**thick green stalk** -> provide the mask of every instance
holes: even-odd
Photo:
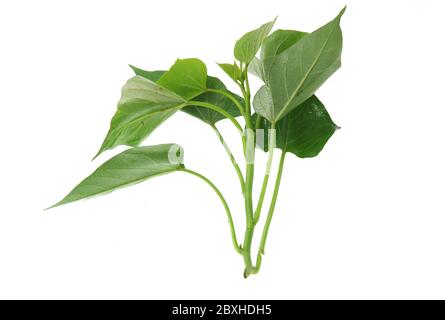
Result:
[[[225,199],[222,194],[219,190],[215,185],[214,183],[204,176],[194,171],[184,168],[179,170],[181,171],[193,175],[199,178],[205,182],[213,189],[220,199],[225,209],[229,224],[232,238],[232,242],[235,249],[238,253],[243,254],[237,240],[236,233],[230,209]]]
[[[215,125],[212,125],[212,127],[218,137],[226,152],[230,159],[232,164],[234,167],[240,182],[240,183],[243,195],[245,191],[245,183],[243,174],[238,164],[235,159],[233,154],[228,146],[225,141],[222,135]]]
[[[268,144],[269,150],[268,155],[268,159],[265,173],[263,183],[258,202],[253,219],[247,225],[243,247],[243,257],[245,262],[246,268],[244,274],[245,277],[247,277],[251,274],[255,274],[257,272],[255,267],[252,265],[251,254],[251,246],[253,238],[255,227],[259,220],[265,195],[267,188],[271,168],[273,159],[273,154],[275,147],[276,141],[275,128],[275,124],[273,123],[269,131],[268,140]]]
[[[255,226],[253,218],[253,207],[252,194],[253,186],[254,168],[254,164],[246,164],[246,178],[245,199],[246,221],[246,227],[244,240],[242,250],[243,248],[243,256],[246,268],[243,276],[247,277],[250,274],[253,267],[251,257],[251,247],[254,231]]]
[[[246,63],[244,71],[245,73],[244,82],[241,86],[243,89],[243,93],[245,101],[245,117],[246,129],[245,133],[246,141],[245,149],[246,163],[246,177],[245,200],[246,218],[247,228],[253,218],[253,205],[252,196],[254,176],[255,145],[255,134],[253,130],[252,122],[251,117],[250,94],[250,90],[248,85],[248,81],[247,70],[248,66]],[[246,88],[244,88],[244,83],[246,84]]]
[[[242,249],[245,266],[244,276],[248,277],[251,273],[253,269],[251,257],[251,247],[255,225],[253,220],[254,216],[253,207],[253,199],[252,192],[253,194],[254,171],[255,147],[255,135],[253,129],[251,118],[250,91],[248,83],[247,69],[248,65],[246,65],[244,71],[245,72],[244,83],[240,86],[244,95],[245,103],[246,139],[246,146],[245,150],[246,160],[246,181],[244,197],[245,198],[246,226],[245,235]]]
[[[253,273],[257,273],[261,267],[262,257],[264,254],[265,247],[268,234],[275,208],[281,181],[283,171],[286,152],[287,151],[283,150],[281,156],[277,175],[274,189],[271,202],[262,235],[260,243],[259,252],[258,250],[256,265]]]

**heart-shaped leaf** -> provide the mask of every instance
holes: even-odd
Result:
[[[183,168],[183,152],[180,146],[173,144],[164,144],[162,145],[137,147],[125,151],[115,156],[104,163],[89,176],[81,182],[65,197],[59,202],[52,206],[51,208],[79,200],[111,192],[120,188],[139,183],[155,176],[176,171]]]
[[[136,76],[127,81],[122,90],[122,95],[118,105],[118,109],[112,119],[109,131],[96,157],[102,152],[113,148],[119,145],[137,146],[162,123],[176,112],[186,105],[187,100],[191,99],[203,93],[206,89],[207,74],[205,64],[198,59],[178,59],[168,72],[159,71],[149,72],[133,67],[136,73],[143,76]],[[147,78],[156,79],[156,83],[150,80]]]
[[[289,113],[276,124],[276,146],[286,152],[292,153],[301,158],[313,157],[317,156],[329,139],[338,128],[332,120],[324,106],[318,98],[314,95]],[[265,145],[257,145],[267,152],[268,150],[268,128],[270,128],[270,124],[266,119],[262,118],[259,128],[265,130],[265,136],[262,142]]]
[[[297,42],[280,53],[266,60],[268,65],[264,67],[264,76],[266,85],[270,88],[273,102],[272,110],[264,114],[264,110],[256,110],[260,115],[267,118],[271,122],[276,122],[283,118],[285,115],[312,96],[315,92],[341,65],[342,37],[340,26],[340,20],[345,10],[344,8],[337,17],[319,29],[309,34],[305,35]]]
[[[260,48],[264,40],[271,30],[274,24],[276,19],[264,24],[258,28],[243,35],[236,43],[234,49],[234,55],[236,59],[244,63],[248,64],[253,59]]]

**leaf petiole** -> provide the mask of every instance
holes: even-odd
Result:
[[[238,176],[243,194],[244,194],[245,190],[245,183],[243,174],[233,154],[228,146],[225,141],[221,133],[215,125],[211,125],[214,131],[215,132],[224,148],[232,163]]]
[[[286,150],[283,150],[280,159],[279,166],[272,198],[265,224],[262,235],[258,252],[256,264],[253,273],[257,273],[261,266],[262,259],[262,255],[264,255],[264,251],[271,222],[272,220],[276,204],[278,194],[281,182],[282,175],[284,167],[284,163],[286,154]]]
[[[210,103],[200,101],[196,101],[192,100],[192,101],[187,102],[186,106],[197,106],[207,108],[215,111],[220,113],[227,118],[233,123],[240,133],[241,135],[245,134],[243,129],[236,119],[225,110],[220,107],[217,106]]]
[[[240,103],[230,92],[223,90],[217,89],[213,89],[209,88],[205,91],[220,94],[226,97],[232,101],[236,106],[239,110],[242,116],[245,117],[245,114],[244,109]]]
[[[238,243],[234,226],[233,219],[231,214],[230,209],[224,197],[220,191],[210,179],[199,173],[185,168],[182,168],[177,171],[181,171],[190,174],[199,178],[208,184],[214,191],[217,194],[221,201],[224,207],[228,219],[232,240],[233,245],[236,251],[240,254],[242,254],[242,251],[240,246]]]

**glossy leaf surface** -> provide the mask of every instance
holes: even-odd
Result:
[[[338,128],[321,102],[316,96],[313,96],[289,113],[281,120],[276,124],[276,146],[286,152],[292,153],[301,158],[314,157],[318,155],[329,139]],[[264,145],[263,150],[268,152],[268,129],[271,125],[264,117],[261,121],[260,128],[265,130]]]
[[[200,95],[193,100],[199,101],[206,102],[213,104],[220,107],[229,113],[232,117],[237,117],[241,115],[239,110],[235,104],[227,97],[221,94],[212,92],[207,92]],[[217,122],[221,120],[226,119],[225,116],[218,112],[210,109],[196,106],[187,106],[181,110],[200,119],[208,124],[213,125]],[[226,89],[225,85],[218,78],[214,77],[208,76],[207,81],[207,87],[211,89],[217,89],[229,92],[237,99],[239,103],[243,104],[244,102],[242,98]]]

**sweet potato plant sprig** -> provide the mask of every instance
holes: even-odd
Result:
[[[236,43],[234,49],[235,63],[218,65],[239,88],[241,96],[229,91],[220,79],[207,75],[206,65],[197,58],[177,60],[168,71],[147,71],[131,66],[135,74],[123,87],[122,94],[108,132],[96,156],[119,145],[125,145],[131,148],[111,158],[80,183],[64,198],[52,207],[107,193],[116,189],[144,181],[152,177],[173,172],[183,172],[194,176],[207,183],[220,199],[225,210],[230,228],[232,242],[236,252],[242,256],[244,263],[244,277],[257,273],[260,269],[270,226],[274,212],[283,172],[286,154],[291,153],[301,158],[316,157],[337,128],[321,101],[315,95],[315,91],[341,66],[342,36],[340,21],[345,8],[333,20],[311,33],[291,30],[277,30],[271,33],[275,20],[264,24],[258,28],[243,35]],[[183,166],[183,149],[175,144],[139,146],[155,129],[178,111],[183,111],[203,121],[214,131],[225,150],[237,175],[245,206],[245,231],[243,241],[238,241],[230,208],[223,195],[214,183],[204,175]],[[255,229],[262,215],[275,149],[281,149],[276,179],[257,254],[252,259],[252,241]],[[223,119],[229,120],[238,132],[243,146],[244,166],[240,166],[216,125]],[[256,147],[269,154],[259,195],[254,198],[253,191]],[[249,73],[256,76],[264,83],[253,96],[249,84]]]

